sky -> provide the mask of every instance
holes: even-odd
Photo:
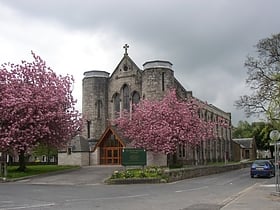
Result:
[[[42,57],[46,62],[58,75],[73,75],[75,80],[73,96],[77,99],[77,107],[81,112],[82,102],[82,86],[83,72],[91,70],[100,70],[112,73],[122,58],[124,53],[123,45],[127,43],[129,45],[128,54],[141,69],[145,61],[158,60],[166,60],[172,63],[175,76],[178,80],[187,90],[192,91],[194,96],[227,112],[231,112],[233,126],[240,120],[254,121],[259,119],[246,118],[243,111],[235,108],[234,103],[242,95],[250,93],[249,88],[246,84],[247,72],[244,63],[248,55],[256,56],[256,45],[258,41],[280,32],[280,0],[155,0],[23,0],[0,0],[0,64],[8,62],[18,63],[22,60],[32,61],[31,51]]]

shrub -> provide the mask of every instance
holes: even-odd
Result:
[[[116,171],[112,174],[111,179],[120,179],[137,178],[163,178],[163,169],[159,167],[147,167],[144,169],[128,169],[124,171]]]

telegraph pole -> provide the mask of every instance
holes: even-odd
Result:
[[[272,130],[270,133],[270,138],[274,143],[274,149],[275,165],[275,180],[276,194],[279,194],[280,195],[279,178],[279,155],[278,144],[277,140],[278,141],[280,137],[280,134],[278,130]]]

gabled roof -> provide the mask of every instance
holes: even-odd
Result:
[[[235,143],[239,144],[241,148],[248,149],[249,149],[253,148],[253,144],[254,138],[241,138],[237,139],[232,139]]]
[[[136,67],[136,71],[140,71],[141,70],[130,57],[126,54],[124,54],[123,58],[121,60],[114,70],[110,77],[112,77],[119,69],[121,64],[126,63],[128,62],[132,64],[132,66]]]
[[[115,137],[117,141],[119,141],[122,146],[125,147],[128,142],[127,138],[122,137],[122,135],[118,132],[116,128],[112,126],[108,126],[96,144],[93,150],[94,152],[98,146],[99,147],[101,143],[105,140],[108,135],[108,134],[112,133]]]

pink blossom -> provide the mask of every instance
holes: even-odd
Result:
[[[74,108],[75,102],[71,93],[71,87],[73,82],[73,78],[69,76],[57,76],[51,69],[47,67],[45,62],[38,56],[32,52],[34,60],[33,62],[22,61],[21,64],[17,64],[5,63],[1,65],[0,70],[0,150],[13,150],[17,151],[26,150],[32,148],[40,142],[57,147],[64,145],[73,137],[78,134],[81,123],[80,113]]]
[[[170,90],[164,98],[160,101],[156,101],[142,100],[139,104],[134,106],[130,119],[127,112],[121,114],[120,117],[112,122],[117,126],[124,136],[130,139],[135,147],[144,148],[153,152],[169,154],[175,153],[179,144],[183,145],[188,144],[193,146],[198,145],[203,141],[209,140],[215,138],[215,122],[208,122],[200,118],[198,114],[198,111],[203,108],[203,104],[193,98],[186,101],[177,99],[176,90]]]

